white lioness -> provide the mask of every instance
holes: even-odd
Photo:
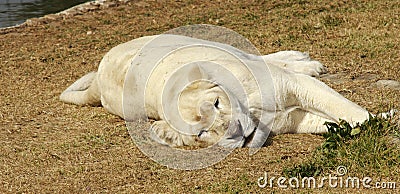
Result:
[[[150,129],[154,139],[161,143],[173,146],[208,146],[216,143],[228,147],[258,147],[263,145],[267,136],[271,134],[291,133],[321,133],[326,132],[325,121],[338,122],[339,118],[344,119],[353,123],[365,121],[369,116],[368,111],[348,100],[323,83],[312,77],[327,71],[322,64],[310,58],[307,54],[296,51],[284,51],[268,55],[260,56],[252,55],[228,45],[175,35],[167,35],[144,51],[143,47],[160,36],[143,37],[119,45],[110,50],[103,58],[99,66],[98,71],[87,74],[70,86],[61,94],[60,99],[65,102],[80,105],[101,105],[108,111],[125,119],[136,120],[145,117],[155,120]],[[157,62],[157,67],[152,69],[150,76],[143,76],[142,70],[148,68],[146,59],[157,58],[162,49],[179,47],[180,41],[198,46],[176,49]],[[221,65],[221,69],[204,68],[201,64],[189,66],[185,66],[187,73],[175,73],[192,61],[210,62]],[[211,81],[224,79],[223,70],[228,70],[242,85],[236,85],[230,80],[225,82]],[[191,133],[183,133],[172,126],[171,120],[179,120],[180,117],[187,125],[180,125]],[[165,104],[175,104],[179,107],[178,114],[166,115]],[[190,83],[181,91],[174,83],[179,84],[180,80]],[[128,73],[132,75],[133,86],[125,86]],[[172,82],[172,87],[165,92],[165,87]],[[134,99],[125,105],[124,98]],[[263,79],[251,79],[252,75]],[[143,95],[144,101],[136,97]],[[241,56],[239,61],[234,55]],[[164,98],[163,95],[176,97]],[[176,103],[170,99],[177,99]]]

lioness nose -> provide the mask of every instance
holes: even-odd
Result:
[[[206,133],[206,130],[200,130],[199,134],[198,135],[199,138],[205,131]]]

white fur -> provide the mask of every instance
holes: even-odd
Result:
[[[258,100],[261,94],[254,80],[249,79],[249,74],[232,59],[217,50],[206,48],[187,49],[172,57],[165,59],[151,78],[138,78],[137,82],[141,84],[147,83],[146,94],[146,117],[158,120],[152,124],[152,135],[158,142],[174,146],[195,145],[206,146],[211,145],[219,141],[220,145],[231,147],[243,146],[258,147],[264,143],[265,137],[269,134],[267,130],[261,128],[253,129],[259,124],[251,118],[271,114],[276,110],[275,117],[270,119],[271,123],[261,123],[264,128],[273,127],[269,130],[274,134],[287,133],[321,133],[326,132],[324,121],[337,122],[341,119],[345,119],[351,122],[362,122],[368,118],[368,111],[348,100],[320,81],[312,77],[326,72],[326,68],[319,62],[311,59],[308,54],[296,51],[283,51],[263,56],[256,56],[247,54],[230,46],[214,43],[231,52],[246,55],[249,61],[265,60],[272,75],[272,81],[261,86],[261,90],[275,88],[275,95],[262,100],[268,105],[263,108]],[[179,68],[177,61],[204,59],[205,57],[224,66],[243,82],[243,86],[248,93],[250,108],[246,110],[239,106],[231,110],[229,100],[239,104],[245,101],[244,97],[232,87],[233,99],[228,100],[228,96],[219,86],[201,82],[193,84],[182,92],[179,103],[180,113],[183,119],[189,123],[198,123],[198,135],[184,135],[177,132],[165,121],[160,100],[160,92],[166,80],[165,75]],[[151,36],[137,39],[119,45],[110,50],[104,57],[99,66],[97,74],[90,73],[77,81],[61,94],[60,99],[65,102],[82,105],[100,103],[110,112],[124,118],[122,105],[124,81],[129,67],[143,46],[158,36]],[[191,76],[215,78],[219,72],[206,71],[200,67],[191,69]],[[219,107],[200,105],[205,102],[213,105],[217,98],[220,102]],[[205,130],[201,127],[209,126],[210,114],[215,120],[211,127]],[[186,41],[198,42],[199,40],[186,37],[180,37]],[[256,63],[253,68],[264,68]],[[249,142],[245,145],[245,138],[251,138]],[[193,79],[190,77],[182,77],[182,79]],[[139,68],[145,64],[138,64]],[[210,51],[214,55],[209,55]],[[168,91],[172,93],[177,91]]]

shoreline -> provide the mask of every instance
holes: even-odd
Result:
[[[85,3],[79,4],[57,13],[49,14],[40,17],[27,19],[25,22],[12,26],[1,28],[0,29],[0,34],[6,34],[16,30],[20,28],[36,26],[42,24],[46,24],[52,21],[55,21],[64,19],[72,17],[83,14],[89,12],[103,9],[117,6],[128,3],[131,0],[94,0]]]

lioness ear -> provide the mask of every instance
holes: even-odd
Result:
[[[192,65],[191,68],[188,73],[188,78],[189,82],[190,82],[203,79],[208,79],[209,77],[205,71],[199,64],[194,64],[196,65]]]

